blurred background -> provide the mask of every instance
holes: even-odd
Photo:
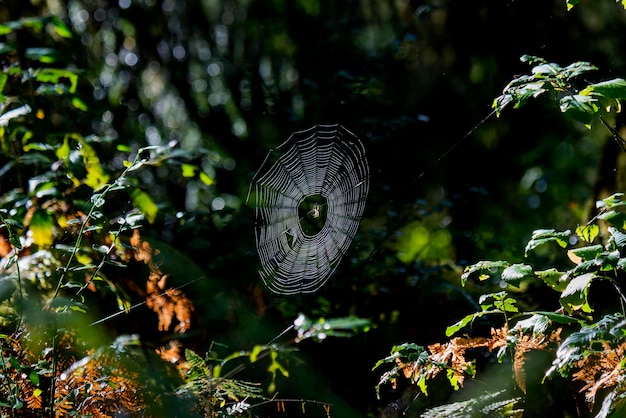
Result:
[[[626,12],[612,0],[586,0],[568,12],[565,1],[442,0],[424,1],[396,0],[0,0],[0,22],[53,13],[67,23],[76,36],[63,41],[63,53],[85,76],[78,88],[90,109],[77,118],[62,113],[47,115],[52,122],[101,137],[102,162],[110,171],[121,171],[128,154],[148,145],[167,147],[169,160],[195,166],[204,176],[187,176],[166,163],[140,169],[135,176],[160,209],[153,223],[142,226],[142,234],[159,248],[172,285],[191,283],[185,289],[195,304],[199,325],[192,331],[189,344],[201,352],[216,342],[234,351],[271,341],[302,312],[313,317],[357,316],[371,319],[375,328],[354,338],[302,343],[288,379],[277,379],[278,393],[332,403],[333,417],[375,416],[390,402],[402,394],[387,387],[378,401],[373,391],[379,375],[370,369],[394,345],[409,341],[425,345],[444,340],[445,327],[477,308],[473,292],[498,283],[480,283],[461,288],[459,278],[464,266],[484,259],[521,261],[531,231],[541,228],[569,229],[586,220],[589,208],[605,187],[618,151],[607,130],[586,128],[562,116],[555,101],[541,99],[518,110],[508,109],[498,119],[492,114],[491,103],[514,76],[530,72],[521,55],[535,55],[564,66],[576,61],[589,61],[598,67],[590,82],[624,75]],[[244,204],[250,181],[270,149],[285,141],[292,132],[327,123],[340,123],[365,143],[371,171],[370,193],[359,232],[344,259],[325,287],[315,294],[289,297],[272,294],[260,283],[254,239],[254,210]],[[539,293],[527,301],[530,306],[555,308],[556,301]],[[134,331],[131,319],[117,331]]]

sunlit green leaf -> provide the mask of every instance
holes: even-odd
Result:
[[[193,165],[184,163],[181,165],[182,173],[183,177],[192,178],[190,177],[195,177],[195,174],[198,169],[197,165]]]
[[[591,225],[578,226],[576,230],[576,234],[586,242],[590,243],[598,236],[599,232],[599,227],[595,224],[589,224]]]
[[[618,228],[622,229],[626,229],[626,216],[623,212],[619,212],[614,210],[611,210],[598,215],[598,219],[601,219]]]
[[[156,219],[158,211],[158,207],[152,199],[149,194],[137,188],[136,188],[131,191],[131,196],[133,203],[144,215],[148,222],[153,223]]]
[[[215,183],[214,179],[207,174],[203,171],[202,170],[199,174],[199,177],[202,182],[206,185],[209,186]]]
[[[65,137],[61,146],[57,148],[55,152],[59,160],[66,160],[70,155],[71,149],[69,145],[69,142],[67,137]]]
[[[560,99],[560,110],[565,114],[577,121],[582,123],[589,128],[592,121],[599,110],[596,99],[592,97],[577,94],[573,95],[567,95]]]
[[[477,318],[482,316],[485,312],[477,312],[479,313],[470,314],[466,316],[454,324],[447,327],[445,333],[447,337],[452,336],[460,330],[471,324]]]
[[[29,227],[35,244],[41,247],[49,247],[54,242],[53,221],[53,217],[46,210],[38,209],[34,211]]]
[[[571,231],[557,232],[552,229],[540,229],[533,232],[531,239],[526,246],[525,251],[526,256],[532,251],[538,247],[547,243],[556,242],[560,246],[564,248],[568,245],[568,239],[571,234]]]
[[[565,274],[553,268],[543,271],[535,271],[535,275],[556,291],[561,292],[565,289],[568,283],[567,280],[563,280]]]
[[[507,283],[513,286],[518,287],[523,279],[528,278],[534,277],[532,267],[528,265],[522,264],[514,264],[504,269],[501,274],[501,278]]]
[[[590,95],[594,95],[614,99],[626,99],[626,80],[619,78],[614,79],[592,84],[581,91],[580,94],[585,96]]]
[[[622,201],[623,193],[616,193],[606,198],[596,202],[596,206],[598,209],[607,210],[613,209],[617,207],[625,206],[626,202]]]
[[[64,69],[49,68],[45,68],[37,71],[35,77],[37,81],[44,83],[58,84],[62,84],[66,79],[69,83],[68,92],[71,93],[75,93],[78,83],[78,75],[74,72],[70,70]],[[58,89],[60,87],[54,87]]]
[[[618,249],[623,249],[626,245],[626,233],[624,233],[613,227],[609,227],[608,229],[611,236],[611,242],[613,242]]]
[[[81,145],[79,152],[82,157],[87,174],[86,178],[84,179],[84,183],[92,188],[92,189],[97,190],[108,182],[109,176],[105,171],[95,151],[87,142],[83,137],[76,135],[75,137]]]
[[[72,96],[71,102],[72,106],[79,110],[84,111],[88,111],[88,106],[79,98],[75,96],[73,98]]]
[[[484,280],[487,278],[496,276],[497,277],[505,268],[509,267],[510,263],[503,261],[482,261],[466,267],[464,272],[461,277],[461,281],[462,285],[465,285],[468,279],[478,274],[480,280]]]
[[[593,312],[587,300],[589,288],[592,282],[597,276],[592,273],[587,273],[573,278],[571,280],[562,294],[560,300],[561,305],[565,308],[568,313],[571,313],[579,309],[588,313]]]
[[[73,37],[73,34],[70,28],[62,21],[57,17],[53,15],[50,19],[50,23],[51,23],[54,29],[55,33],[64,38],[69,39]]]
[[[570,252],[583,260],[587,261],[596,258],[599,254],[603,252],[603,248],[602,245],[591,245],[593,246],[588,246],[574,249],[570,250]]]

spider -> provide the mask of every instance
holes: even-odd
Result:
[[[320,207],[318,204],[314,204],[311,210],[308,214],[312,216],[313,219],[318,219],[320,216]]]

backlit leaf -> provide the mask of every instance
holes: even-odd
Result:
[[[57,17],[56,16],[52,16],[50,20],[50,22],[54,29],[55,33],[64,38],[69,39],[73,37],[73,35],[71,29],[62,21]]]
[[[591,225],[578,226],[576,230],[576,234],[587,243],[591,243],[599,234],[599,227],[595,224],[589,224]]]
[[[145,217],[150,223],[154,223],[158,212],[158,208],[152,199],[149,194],[139,189],[135,188],[131,193],[131,197],[134,205],[143,213]]]
[[[41,247],[49,247],[54,242],[53,223],[53,217],[46,211],[38,208],[33,214],[30,224],[30,230],[35,244]]]
[[[535,272],[536,276],[546,283],[549,286],[556,291],[561,292],[565,289],[568,283],[566,280],[562,280],[565,274],[553,268],[548,270]]]
[[[194,165],[184,163],[181,165],[182,173],[183,177],[188,177],[186,178],[194,177],[196,172],[198,169],[198,167]]]
[[[71,102],[72,106],[79,110],[84,111],[88,111],[88,106],[79,98],[75,96],[73,98],[72,96]]]

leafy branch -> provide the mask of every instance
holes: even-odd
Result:
[[[594,118],[598,119],[611,133],[622,149],[626,151],[626,142],[619,134],[606,120],[601,113],[603,109],[609,112],[613,110],[621,112],[621,100],[626,99],[626,80],[620,78],[594,83],[588,83],[582,88],[576,88],[574,83],[576,79],[598,68],[587,62],[576,62],[564,67],[547,61],[539,56],[523,55],[520,59],[532,66],[531,74],[519,76],[513,80],[503,89],[503,93],[495,99],[492,105],[498,117],[506,107],[519,108],[529,101],[548,93],[558,100],[561,112],[589,128]]]

